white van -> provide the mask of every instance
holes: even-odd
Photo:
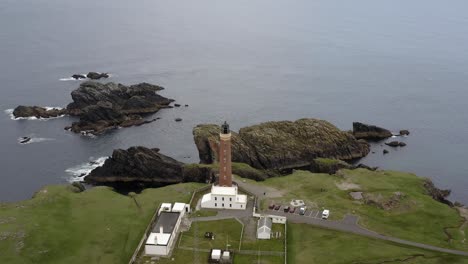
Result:
[[[329,210],[323,210],[322,215],[322,219],[328,219],[329,215],[330,211],[329,213]]]

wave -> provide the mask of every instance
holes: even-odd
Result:
[[[7,109],[3,111],[9,116],[11,120],[39,120],[44,121],[53,119],[57,119],[65,116],[67,115],[60,115],[56,117],[45,118],[29,117],[21,117],[15,118],[15,116],[13,114],[14,109]],[[61,110],[64,108],[60,107],[56,107],[47,106],[43,107],[47,110],[52,110],[54,109]]]
[[[69,176],[66,180],[71,183],[74,182],[80,182],[84,181],[84,177],[88,175],[92,170],[103,165],[104,163],[108,158],[109,157],[101,157],[97,159],[94,159],[91,157],[89,162],[84,163],[65,170],[65,171]]]
[[[35,143],[38,143],[46,141],[52,141],[56,139],[50,138],[33,137],[29,137],[31,138],[28,142],[22,143],[20,142],[24,140],[24,138],[23,137],[19,138],[17,140],[19,144],[23,145]]]

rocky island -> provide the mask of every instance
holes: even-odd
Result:
[[[232,132],[232,160],[236,162],[245,163],[257,169],[283,171],[287,172],[297,168],[310,169],[315,166],[314,158],[325,158],[348,161],[364,157],[370,152],[369,144],[365,141],[356,139],[352,134],[342,131],[327,121],[309,118],[291,121],[268,122],[241,128],[238,133]],[[217,152],[219,141],[219,126],[211,124],[197,125],[193,130],[194,139],[198,150],[201,163],[210,164],[217,160]]]
[[[19,106],[13,110],[13,114],[15,118],[35,117],[40,118],[49,118],[64,115],[76,116],[80,119],[67,128],[76,133],[86,133],[99,134],[116,127],[126,127],[148,123],[156,120],[145,120],[144,115],[155,113],[163,108],[170,108],[169,104],[174,101],[155,93],[164,89],[163,87],[147,83],[143,83],[127,86],[110,82],[105,84],[92,81],[80,83],[80,87],[72,92],[71,96],[73,100],[65,109],[49,108],[34,106]]]

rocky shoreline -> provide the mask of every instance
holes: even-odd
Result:
[[[159,86],[147,83],[141,83],[134,85],[127,86],[110,82],[105,84],[92,81],[87,81],[80,84],[80,87],[70,93],[73,100],[65,109],[52,108],[52,109],[36,106],[19,106],[14,109],[13,114],[15,118],[25,118],[29,117],[44,118],[51,118],[66,115],[78,117],[79,121],[73,123],[64,129],[70,130],[76,133],[83,133],[100,134],[110,129],[121,127],[137,126],[156,121],[156,119],[149,120],[143,119],[146,115],[155,113],[164,108],[172,108],[168,105],[175,100],[173,100],[162,96],[156,93],[165,88]]]

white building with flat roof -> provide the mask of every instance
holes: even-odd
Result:
[[[229,186],[231,187],[213,185],[210,193],[206,194],[202,197],[201,204],[201,208],[220,209],[224,209],[245,210],[247,205],[247,195],[242,194],[238,194],[238,186]]]
[[[272,226],[272,219],[269,217],[262,217],[258,220],[257,229],[257,238],[260,239],[269,239],[271,238]]]
[[[151,232],[148,236],[146,240],[145,247],[145,255],[151,255],[168,256],[174,245],[174,244],[180,224],[185,213],[189,211],[189,205],[184,203],[176,203],[173,205],[170,203],[162,203],[158,211],[157,219],[153,227]]]

